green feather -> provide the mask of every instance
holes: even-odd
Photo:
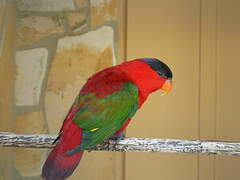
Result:
[[[105,98],[99,98],[94,95],[94,93],[89,93],[84,96],[80,96],[75,100],[74,107],[81,106],[81,109],[76,113],[74,117],[74,121],[78,126],[82,128],[83,132],[83,137],[81,146],[68,152],[70,154],[82,150],[88,149],[98,144],[112,136],[118,129],[120,129],[127,119],[131,118],[136,112],[138,108],[138,89],[135,85],[130,82],[125,82],[122,89],[104,97]]]

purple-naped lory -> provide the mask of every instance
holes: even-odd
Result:
[[[77,96],[64,121],[58,137],[58,142],[48,157],[42,169],[42,177],[46,180],[63,180],[71,175],[79,163],[84,150],[89,149],[109,138],[122,132],[127,126],[131,119],[147,98],[150,93],[160,89],[166,92],[170,92],[172,85],[172,73],[168,66],[159,60],[154,58],[143,58],[130,61],[114,66],[107,68],[97,73],[90,77]]]

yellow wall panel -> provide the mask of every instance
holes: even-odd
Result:
[[[229,140],[240,140],[240,131],[239,133],[240,125],[239,117],[240,98],[239,94],[240,90],[239,76],[240,58],[240,45],[239,47],[240,39],[240,20],[239,22],[240,14],[240,1],[236,0],[225,1],[223,0],[219,0],[218,5],[218,36],[217,47],[218,65],[217,94],[218,115],[217,128],[217,133],[218,139]]]
[[[157,93],[153,94],[142,108],[137,114],[127,131],[128,136],[171,138],[202,139],[207,140],[222,140],[239,141],[240,137],[239,131],[240,127],[239,115],[240,99],[239,93],[240,91],[239,75],[240,60],[240,48],[239,44],[240,40],[240,1],[236,0],[201,0],[196,1],[180,0],[171,1],[163,0],[152,0],[148,1],[138,0],[128,0],[128,7],[127,30],[127,58],[130,59],[138,57],[156,57],[165,61],[172,69],[174,73],[174,88],[170,95],[162,97]],[[126,180],[133,179],[156,179],[173,180],[177,179],[212,180],[240,179],[240,170],[239,172],[240,157],[235,157],[204,155],[150,154],[141,153],[126,153]]]
[[[156,0],[145,1],[143,0],[128,0],[128,7],[127,30],[127,59],[131,59],[141,57],[155,57],[160,59],[167,63],[172,69],[174,74],[173,81],[174,88],[170,94],[163,97],[157,92],[151,96],[136,115],[127,131],[128,136],[164,138],[177,138],[198,139],[198,115],[199,103],[198,99],[199,95],[199,42],[200,4],[198,0],[182,0],[178,1]],[[126,180],[136,179],[141,180],[145,179],[184,180],[192,180],[197,178],[197,170],[198,160],[196,155],[164,154],[140,153],[126,153]]]
[[[12,132],[13,123],[12,118],[13,120],[13,75],[14,71],[13,60],[13,51],[12,49],[14,45],[13,43],[14,31],[15,7],[10,1],[0,1],[0,10],[3,9],[0,13],[0,23],[3,22],[0,26],[0,33],[1,31],[0,38],[0,90],[1,94],[0,99],[0,131],[7,131]],[[0,161],[0,179],[7,177],[12,178],[12,149],[8,148],[0,148],[0,152],[1,156]]]
[[[216,34],[217,26],[217,0],[201,0],[201,15],[200,40],[201,38],[200,45],[201,43],[200,50],[200,94],[199,100],[200,106],[199,111],[200,119],[199,123],[200,135],[200,140],[212,140],[216,139],[216,74],[217,66],[216,68],[217,58],[216,52],[217,32]],[[211,155],[199,155],[199,175],[198,180],[214,180],[215,176],[215,156]]]
[[[219,140],[223,140],[240,141],[240,120],[239,110],[240,104],[240,94],[239,96],[240,88],[239,78],[240,56],[240,45],[239,47],[240,39],[240,20],[239,22],[240,14],[240,1],[236,0],[218,0],[218,18],[217,35],[218,37],[216,47],[217,45],[217,55],[218,59],[217,64],[217,122],[216,126],[217,138]],[[216,180],[236,179],[240,179],[240,170],[239,172],[240,158],[238,157],[229,157],[223,156],[217,158],[216,165]]]

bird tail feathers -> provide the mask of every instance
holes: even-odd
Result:
[[[82,137],[82,131],[74,122],[70,124],[69,129],[68,131],[63,131],[61,135],[60,136],[59,141],[52,151],[49,155],[42,169],[42,175],[43,179],[48,180],[63,180],[70,176],[73,172],[79,163],[81,159],[83,152],[84,151],[76,152],[75,154],[71,155],[67,155],[67,152],[71,150],[80,145],[81,145]]]

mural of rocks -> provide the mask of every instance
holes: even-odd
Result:
[[[92,20],[91,23],[93,27],[99,26],[100,25],[106,21],[112,21],[116,20],[117,6],[117,0],[90,0],[91,4],[91,16]]]
[[[112,27],[107,26],[103,26],[96,30],[90,31],[84,34],[77,36],[67,36],[63,38],[58,40],[57,48],[55,56],[53,60],[51,69],[48,77],[46,93],[45,98],[45,103],[46,115],[49,126],[49,133],[57,133],[62,123],[59,119],[64,119],[65,116],[75,97],[78,93],[80,88],[85,82],[88,77],[98,70],[115,64],[115,59],[113,43],[113,31]]]
[[[15,153],[15,157],[14,164],[16,168],[22,176],[28,177],[31,176],[38,176],[42,165],[46,156],[46,151],[47,150],[43,149],[21,148],[23,149],[17,149]],[[18,133],[38,133],[40,134],[47,133],[44,120],[43,117],[43,112],[39,111],[34,111],[36,112],[32,112],[24,113],[18,116],[16,120],[15,132]],[[31,168],[29,167],[31,164]]]
[[[61,15],[49,17],[41,16],[28,16],[20,19],[18,23],[17,30],[17,46],[26,45],[33,43],[51,35],[57,34],[65,32],[64,26],[63,25],[63,21],[61,20],[62,16]]]
[[[34,48],[36,49],[31,49],[27,50],[19,51],[16,52],[15,60],[16,66],[15,90],[15,101],[16,105],[28,106],[29,105],[37,105],[39,104],[39,100],[42,87],[43,80],[46,74],[48,50],[44,48]]]
[[[118,58],[119,52],[119,37],[120,29],[118,25],[119,20],[117,14],[119,12],[117,4],[122,0],[40,0],[36,1],[28,0],[18,0],[15,5],[18,10],[18,15],[16,19],[16,34],[15,45],[16,49],[14,62],[16,69],[14,85],[15,125],[15,132],[20,133],[58,133],[60,127],[75,97],[89,76],[98,71],[121,62]],[[82,179],[91,180],[100,179],[109,180],[114,178],[115,153],[111,152],[93,152],[86,153],[80,165],[73,176],[69,179],[73,180]],[[24,180],[33,179],[40,179],[41,167],[48,154],[47,150],[37,149],[16,149],[15,153],[14,168],[20,178]]]

